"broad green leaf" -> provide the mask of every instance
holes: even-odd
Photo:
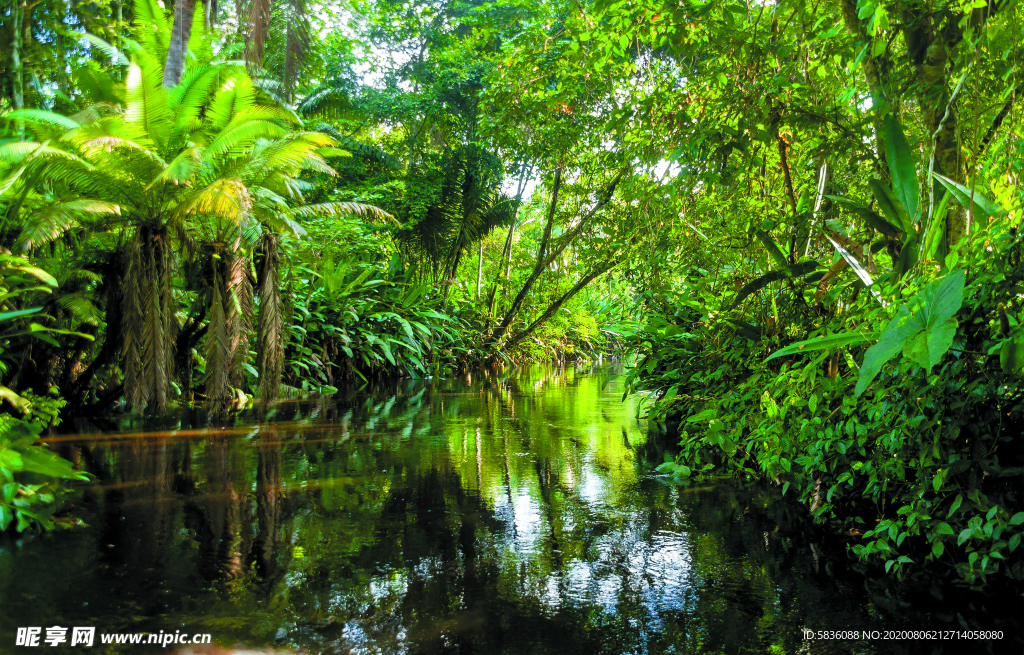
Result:
[[[933,175],[957,200],[966,210],[971,204],[972,195],[971,189],[949,178],[933,172]],[[973,207],[972,214],[983,218],[998,217],[1005,214],[1001,207],[986,198],[975,190],[973,194]]]
[[[955,534],[952,528],[946,522],[942,522],[936,527],[935,532],[938,534],[946,534],[951,535]]]
[[[914,307],[913,314],[907,305],[901,305],[896,315],[885,328],[877,344],[868,349],[854,394],[860,396],[881,370],[882,366],[901,351],[916,362],[930,369],[950,347],[956,326],[955,319],[951,325],[946,324],[961,307],[965,271],[959,270],[929,284],[909,302]]]
[[[917,220],[919,208],[919,189],[915,164],[911,150],[899,121],[891,114],[887,114],[884,119],[884,142],[887,161],[897,198],[909,214],[909,224],[904,224],[904,230],[909,232],[911,227]]]
[[[880,337],[878,343],[869,348],[865,354],[864,362],[861,366],[860,375],[855,390],[855,395],[860,396],[881,370],[883,365],[898,354],[904,347],[908,339],[920,329],[906,305],[901,305],[896,315],[887,325]]]
[[[878,180],[872,179],[867,181],[880,210],[888,222],[901,228],[903,232],[910,232],[912,227],[907,210],[897,198],[893,190]]]
[[[773,353],[764,361],[769,361],[775,358],[795,354],[825,350],[830,350],[855,343],[859,343],[878,338],[877,334],[872,335],[855,332],[845,332],[843,333],[814,338],[792,344]]]
[[[942,357],[948,350],[952,344],[958,324],[955,319],[951,319],[944,324],[933,327],[926,327],[907,341],[903,354],[914,361],[927,370],[929,370],[940,361]]]
[[[940,279],[931,282],[911,300],[911,305],[915,306],[914,312],[916,316],[923,316],[920,320],[924,325],[934,326],[943,324],[955,315],[962,305],[965,276],[964,270],[957,270],[952,272]]]

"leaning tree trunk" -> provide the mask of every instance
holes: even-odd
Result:
[[[279,394],[284,362],[283,306],[279,274],[279,262],[278,239],[276,234],[266,233],[263,237],[261,248],[263,255],[263,260],[258,284],[259,310],[257,325],[257,369],[259,377],[259,394],[261,399],[268,400],[276,399]]]
[[[167,57],[163,77],[163,86],[168,87],[176,86],[181,83],[185,60],[191,35],[196,0],[177,0],[174,7],[174,19]]]
[[[173,348],[176,326],[171,288],[171,259],[166,229],[140,225],[128,246],[127,264],[122,281],[122,354],[124,365],[124,385],[125,397],[131,410],[140,410],[147,406],[161,413],[166,407],[174,367]]]

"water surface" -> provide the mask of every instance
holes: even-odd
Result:
[[[1011,604],[957,595],[935,585],[910,594],[850,570],[840,542],[828,542],[806,519],[806,508],[781,498],[777,491],[721,481],[678,486],[651,472],[665,448],[636,417],[636,398],[624,401],[615,366],[549,367],[440,380],[402,381],[374,390],[311,403],[282,403],[269,414],[244,413],[228,428],[210,428],[182,419],[160,429],[80,436],[60,441],[60,447],[97,476],[74,511],[89,526],[22,542],[0,541],[0,653],[13,651],[17,626],[96,626],[98,632],[208,632],[220,643],[305,648],[314,653],[843,653],[1022,652]],[[899,642],[856,639],[807,642],[803,630],[964,629],[1004,629],[1003,642]],[[169,652],[160,648],[96,646],[92,652]],[[90,652],[65,644],[46,652]]]

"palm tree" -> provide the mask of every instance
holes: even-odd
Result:
[[[275,239],[264,235],[302,231],[295,219],[312,214],[345,214],[380,211],[351,203],[303,204],[301,173],[309,170],[334,175],[323,157],[343,154],[328,135],[304,131],[296,114],[265,100],[241,65],[200,63],[186,67],[181,85],[165,89],[160,61],[146,50],[133,53],[124,88],[125,103],[106,112],[84,112],[72,118],[34,109],[8,114],[29,126],[40,141],[21,144],[6,157],[25,173],[18,181],[39,207],[22,218],[24,227],[16,245],[23,250],[39,247],[85,225],[118,233],[124,262],[120,270],[121,354],[125,396],[131,408],[163,410],[167,406],[174,367],[177,304],[172,293],[172,275],[186,259],[205,259],[203,287],[197,297],[208,319],[206,334],[206,396],[214,401],[229,398],[247,355],[254,290],[247,274],[249,253],[255,245]],[[257,342],[268,346],[258,362],[266,379],[262,386],[267,397],[275,396],[284,348],[272,347],[282,332],[281,324],[270,317],[257,323]],[[265,264],[260,299],[269,312],[280,304],[275,267]],[[104,214],[104,221],[90,220],[89,214]]]

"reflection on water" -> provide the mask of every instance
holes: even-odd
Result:
[[[174,430],[74,437],[62,442],[98,476],[77,510],[91,527],[17,544],[0,541],[0,653],[12,648],[17,626],[96,626],[98,632],[210,632],[220,643],[304,647],[315,653],[830,653],[943,652],[934,642],[802,641],[802,630],[960,629],[960,624],[1006,631],[1002,644],[962,643],[958,652],[1021,652],[1013,617],[957,597],[955,607],[936,586],[912,608],[847,569],[841,552],[822,545],[805,521],[806,509],[778,499],[776,492],[720,483],[677,488],[648,473],[662,459],[661,444],[648,438],[632,401],[623,402],[615,368],[544,368],[446,380],[400,382],[389,388],[318,403],[284,403],[265,415],[244,415],[228,429],[176,425]]]

